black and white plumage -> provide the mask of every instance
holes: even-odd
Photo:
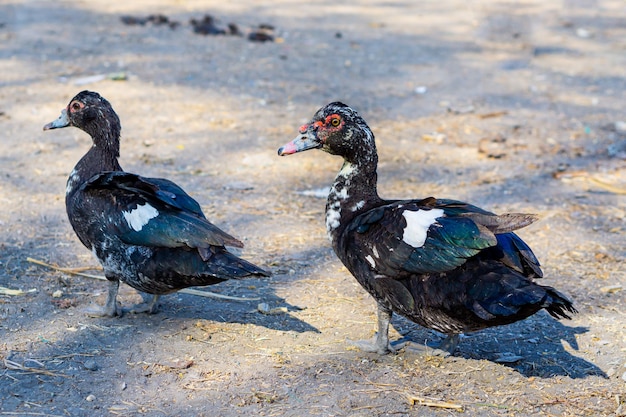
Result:
[[[251,277],[269,276],[268,272],[230,253],[224,246],[243,247],[242,242],[219,229],[207,220],[198,203],[176,184],[166,179],[145,177],[123,171],[118,161],[121,129],[119,118],[108,101],[95,92],[83,91],[74,97],[58,119],[44,126],[44,130],[74,126],[88,133],[92,137],[93,145],[77,164],[68,179],[66,193],[66,209],[71,224],[81,242],[94,253],[102,265],[110,284],[105,307],[89,312],[94,315],[113,316],[119,314],[116,298],[120,280],[143,293],[153,294],[152,299],[132,310],[156,313],[158,296],[192,286],[206,286],[232,279]]]
[[[353,276],[378,301],[378,331],[374,344],[366,349],[382,353],[389,352],[388,328],[392,313],[398,313],[423,326],[448,335],[441,348],[453,352],[462,333],[515,322],[544,309],[555,318],[570,318],[568,314],[577,312],[569,299],[553,288],[536,284],[534,279],[542,277],[540,266],[532,251],[513,231],[531,223],[537,218],[526,214],[511,214],[497,215],[463,202],[429,197],[421,200],[382,200],[377,193],[377,153],[373,133],[356,111],[342,103],[334,102],[320,109],[310,122],[300,127],[299,136],[279,149],[279,155],[286,155],[311,149],[319,149],[344,158],[344,163],[331,188],[326,207],[326,226],[334,251]]]

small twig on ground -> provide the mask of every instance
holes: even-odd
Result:
[[[482,403],[472,403],[473,406],[487,407],[499,409],[503,409],[515,411],[519,412],[523,411],[522,409],[500,404]]]
[[[166,414],[164,410],[154,406],[140,404],[134,401],[122,401],[123,404],[136,407],[138,408],[140,412],[153,411],[157,411]]]
[[[607,191],[611,192],[615,194],[619,194],[626,195],[626,188],[624,188],[607,183],[598,179],[594,177],[588,176],[590,177],[586,177],[587,180],[599,187]]]
[[[480,114],[476,115],[481,119],[493,118],[503,116],[508,114],[508,111],[504,110],[500,111],[495,111],[487,113]]]
[[[55,373],[47,370],[29,367],[24,366],[16,362],[4,358],[3,361],[4,365],[7,369],[23,371],[27,373],[33,373],[46,375],[51,376],[59,376],[67,378],[70,376],[63,374],[59,373]]]
[[[606,191],[616,194],[626,195],[626,188],[608,183],[595,177],[590,173],[586,171],[566,171],[564,172],[557,172],[553,174],[553,177],[557,179],[562,179],[581,178],[589,182]]]
[[[205,297],[221,299],[236,301],[257,301],[261,299],[257,297],[249,298],[236,297],[224,295],[207,291],[199,290],[190,288],[186,288],[179,291],[178,292],[187,294],[200,296]]]
[[[416,405],[414,404],[422,405],[430,407],[443,408],[448,409],[463,410],[463,406],[461,405],[445,401],[438,401],[425,398],[413,395],[409,395],[408,399],[411,405]]]
[[[57,271],[69,274],[95,279],[102,280],[107,280],[104,276],[90,274],[86,274],[80,271],[91,270],[97,270],[99,267],[91,267],[69,268],[65,268],[43,262],[43,261],[27,257],[28,262],[32,263],[52,269]]]
[[[24,295],[28,293],[36,292],[36,289],[32,289],[25,291],[17,289],[11,289],[6,287],[0,286],[0,295],[19,296]]]
[[[76,356],[81,356],[92,357],[105,355],[100,351],[96,353],[82,353],[78,352],[74,353],[60,355],[48,356],[50,357],[41,358],[39,359],[46,360],[57,360],[61,359],[72,358]]]
[[[32,263],[65,273],[100,280],[107,280],[104,276],[88,274],[79,271],[99,269],[99,267],[90,267],[66,268],[55,266],[42,261],[27,257],[28,262]],[[257,301],[261,299],[256,297],[250,298],[246,298],[230,296],[220,294],[207,291],[198,290],[190,288],[186,288],[178,291],[180,293],[205,297],[235,301]]]

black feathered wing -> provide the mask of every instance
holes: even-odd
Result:
[[[98,174],[91,178],[81,187],[85,200],[92,201],[93,207],[104,207],[106,227],[127,244],[142,246],[167,247],[182,247],[197,248],[204,259],[209,254],[204,250],[212,246],[224,246],[243,247],[242,242],[210,223],[205,217],[198,203],[173,182],[163,179],[144,178],[135,174],[115,171]]]
[[[473,206],[465,205],[463,212],[446,200],[427,199],[415,201],[398,201],[375,208],[355,218],[345,232],[345,237],[350,246],[356,246],[361,254],[378,274],[400,278],[413,274],[440,273],[450,271],[462,265],[470,258],[475,256],[484,250],[498,245],[498,239],[491,230],[471,217],[463,214],[470,213]],[[496,217],[476,208],[482,216]]]
[[[448,333],[476,330],[493,325],[510,323],[530,315],[543,308],[556,317],[568,317],[567,312],[575,312],[570,300],[552,288],[535,284],[532,278],[542,277],[538,261],[528,246],[512,231],[532,223],[535,219],[533,215],[518,214],[495,215],[477,207],[453,200],[440,200],[429,198],[424,200],[394,201],[357,216],[343,232],[338,249],[346,263],[356,276],[371,277],[360,282],[381,301],[392,304],[395,310],[423,325]],[[423,240],[405,236],[412,230],[408,224],[413,221],[424,231]]]

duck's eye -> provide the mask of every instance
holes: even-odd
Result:
[[[336,117],[337,118],[332,118],[330,122],[331,126],[336,127],[340,125],[340,119]]]
[[[78,102],[73,102],[71,105],[71,109],[77,111],[82,109],[82,104]]]

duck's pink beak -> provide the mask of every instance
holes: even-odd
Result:
[[[281,147],[278,151],[278,155],[281,156],[293,154],[299,152],[305,151],[310,149],[314,149],[321,148],[323,144],[317,137],[315,130],[310,128],[305,131],[298,135],[295,139]]]

